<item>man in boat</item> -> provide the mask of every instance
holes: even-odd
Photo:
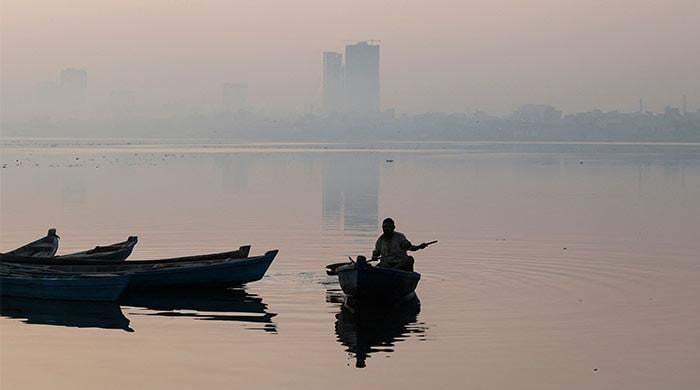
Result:
[[[386,218],[382,224],[383,233],[377,240],[372,256],[373,260],[381,259],[377,267],[392,268],[413,272],[414,258],[408,255],[406,251],[415,251],[426,248],[427,244],[421,244],[415,247],[402,233],[395,231],[395,224],[392,218]]]

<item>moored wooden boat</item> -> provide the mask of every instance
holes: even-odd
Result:
[[[124,261],[129,257],[138,241],[137,236],[129,236],[126,241],[121,242],[105,246],[97,246],[94,248],[89,250],[62,255],[52,257],[55,260],[87,260]]]
[[[3,295],[32,298],[64,300],[99,301],[115,301],[121,294],[126,287],[130,278],[129,274],[120,275],[104,274],[78,275],[45,274],[37,273],[21,273],[7,272],[3,271],[0,277],[0,290]]]
[[[130,275],[129,288],[140,289],[192,286],[210,288],[236,286],[261,279],[279,251],[272,250],[261,256],[240,258],[195,256],[193,261],[187,261],[183,258],[173,259],[169,261],[128,261],[116,263],[112,262],[89,262],[73,261],[68,264],[60,262],[42,261],[35,258],[33,262],[15,263],[3,263],[30,272],[40,272],[52,274],[88,275],[105,272]],[[0,260],[5,260],[5,256],[0,256]]]
[[[56,233],[56,228],[50,228],[46,236],[32,242],[14,250],[6,253],[9,255],[48,258],[54,256],[57,251],[59,242],[59,237]]]
[[[98,269],[102,272],[135,271],[177,263],[189,263],[211,261],[219,261],[229,259],[246,258],[250,250],[250,245],[240,246],[238,250],[210,254],[161,259],[149,260],[130,260],[121,262],[117,262],[109,260],[86,258],[77,259],[73,258],[38,258],[23,256],[19,256],[8,254],[0,254],[0,261],[7,263],[32,265],[39,266],[75,266],[76,272],[83,270],[91,270]]]
[[[142,289],[180,287],[187,286],[205,288],[219,288],[237,286],[262,279],[265,273],[278,253],[278,249],[266,252],[263,256],[250,257],[239,259],[234,259],[207,261],[201,261],[193,263],[177,264],[134,273],[131,280],[129,288]]]
[[[336,271],[338,276],[340,285],[344,293],[353,299],[363,301],[388,302],[393,302],[410,299],[415,295],[415,290],[420,279],[420,273],[406,271],[395,269],[374,267],[368,264],[363,257],[358,257],[357,262],[340,267]]]

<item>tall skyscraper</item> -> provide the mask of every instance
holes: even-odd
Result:
[[[378,43],[371,41],[362,41],[345,47],[345,103],[347,111],[355,113],[371,113],[380,111],[380,85],[379,62],[379,47]]]
[[[223,100],[223,104],[226,111],[233,112],[246,109],[248,108],[248,87],[246,84],[236,83],[227,83],[223,85],[223,92],[222,96]]]
[[[343,57],[341,53],[331,52],[323,52],[323,108],[326,113],[340,112],[344,110],[343,104],[344,98],[344,80]]]

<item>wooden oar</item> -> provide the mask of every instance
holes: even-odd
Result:
[[[438,241],[436,240],[431,241],[426,243],[420,244],[425,246],[423,247],[426,247],[433,244],[438,243]]]

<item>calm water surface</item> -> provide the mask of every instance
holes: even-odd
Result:
[[[0,388],[111,388],[115,389],[227,387],[323,389],[330,388],[617,389],[697,389],[700,374],[700,145],[644,144],[377,144],[264,144],[230,145],[209,143],[150,141],[3,140],[0,156],[0,251],[6,251],[43,235],[49,227],[58,227],[63,253],[119,241],[134,233],[141,239],[132,257],[145,259],[226,250],[251,243],[255,255],[276,247],[282,251],[264,279],[240,289],[210,293],[127,294],[119,303],[92,304],[2,298],[0,322]],[[324,274],[323,265],[370,251],[385,216],[393,216],[400,230],[416,243],[436,239],[441,242],[415,255],[422,278],[417,291],[420,300],[383,312],[353,313],[342,307],[338,281]]]

